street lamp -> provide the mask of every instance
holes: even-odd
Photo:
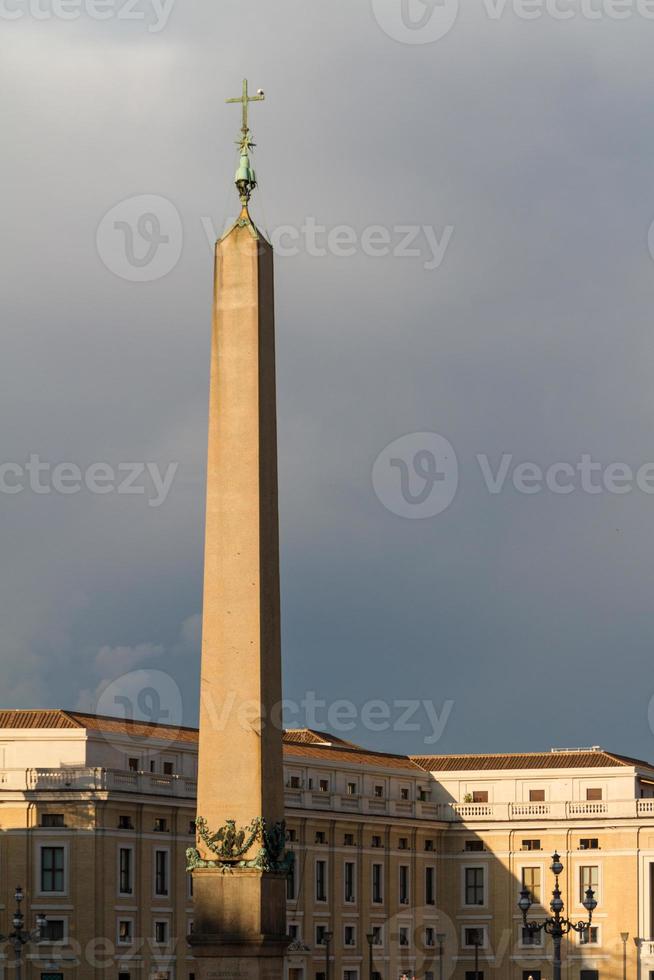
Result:
[[[481,929],[475,929],[473,939],[473,944],[475,951],[475,980],[479,980],[479,949],[482,944],[483,938],[483,933]]]
[[[626,980],[627,976],[627,942],[629,938],[629,932],[621,932],[620,935],[623,945],[623,980]]]
[[[555,852],[552,858],[551,870],[555,876],[555,886],[550,906],[553,915],[542,922],[529,922],[527,916],[532,903],[529,890],[523,887],[518,904],[523,916],[524,925],[531,935],[542,930],[552,936],[554,950],[553,965],[553,980],[561,980],[561,951],[562,937],[572,931],[578,932],[581,936],[588,931],[589,938],[592,919],[592,914],[597,905],[592,888],[587,889],[582,903],[588,914],[588,922],[580,921],[576,923],[562,916],[564,906],[559,885],[559,877],[564,869],[559,854]]]
[[[24,930],[24,917],[21,911],[21,906],[24,896],[21,886],[17,886],[15,893],[16,908],[12,920],[13,930],[6,936],[0,935],[0,943],[11,942],[14,949],[16,964],[16,980],[20,980],[21,976],[22,954],[23,946],[32,942],[38,942],[47,923],[46,917],[41,913],[37,914],[35,930]]]
[[[443,970],[444,966],[443,962],[444,946],[446,935],[442,933],[438,933],[436,936],[439,948],[439,980],[443,980]]]
[[[330,980],[330,948],[333,937],[333,932],[329,931],[325,931],[323,935],[323,939],[325,946],[325,980]]]
[[[375,938],[375,932],[370,932],[366,934],[366,939],[368,943],[369,949],[369,980],[373,980],[373,945]]]

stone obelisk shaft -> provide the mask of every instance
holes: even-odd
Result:
[[[281,702],[281,669],[273,271],[272,248],[258,235],[244,212],[241,220],[216,246],[208,459],[198,789],[198,814],[213,834],[233,819],[237,832],[261,818],[269,828],[284,820],[281,725],[277,715]],[[281,978],[285,930],[285,884],[283,875],[248,867],[235,867],[229,871],[211,867],[194,870],[194,948],[203,978]],[[209,861],[217,857],[202,840],[197,844],[201,858]],[[259,839],[243,857],[246,864],[256,857],[262,843]]]

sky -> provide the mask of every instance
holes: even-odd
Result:
[[[654,141],[652,125],[654,5],[642,0],[415,0],[275,0],[0,0],[3,214],[0,499],[0,679],[4,707],[72,707],[195,725],[197,717],[213,240],[238,211],[233,179],[240,111],[223,100],[240,94],[243,77],[267,96],[250,109],[259,182],[252,215],[275,244],[284,690],[287,724],[317,726],[376,749],[420,754],[534,750],[591,745],[654,759],[652,568],[654,563],[654,230]]]

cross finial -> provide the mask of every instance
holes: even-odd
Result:
[[[246,208],[251,195],[256,186],[256,175],[250,163],[249,152],[255,145],[252,141],[249,128],[248,113],[250,102],[264,101],[265,97],[263,90],[259,89],[256,95],[250,96],[248,92],[248,83],[246,78],[243,82],[243,89],[241,97],[227,99],[226,103],[240,103],[242,107],[242,120],[241,137],[237,142],[239,146],[241,156],[239,168],[236,174],[235,181],[242,205]]]

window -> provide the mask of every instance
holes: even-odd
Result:
[[[479,840],[466,840],[464,846],[464,850],[470,852],[477,852],[484,851],[484,846],[483,841]]]
[[[529,891],[532,903],[536,904],[540,904],[541,898],[541,867],[524,867],[522,870],[522,887]]]
[[[64,893],[64,848],[60,846],[45,846],[41,848],[41,891],[52,893]]]
[[[580,840],[579,845],[579,849],[599,849],[599,840],[596,838],[584,838]]]
[[[344,865],[344,899],[346,903],[355,903],[355,863],[347,861]]]
[[[356,782],[347,782],[347,795],[353,796],[357,795],[358,790]]]
[[[194,836],[196,835],[197,828],[195,820],[190,820],[188,824],[188,834]]]
[[[48,943],[63,942],[65,937],[65,923],[64,919],[53,919],[48,917],[45,928],[40,931],[40,941]]]
[[[586,788],[586,801],[601,801],[603,797],[603,793],[601,788]]]
[[[344,833],[344,846],[354,846],[354,835],[351,833]]]
[[[381,864],[372,864],[372,903],[379,904],[383,903],[383,869]]]
[[[286,880],[286,894],[287,900],[294,900],[296,896],[296,875],[295,862],[293,862],[290,867]]]
[[[599,980],[599,971],[592,969],[581,969],[580,972],[580,980]]]
[[[292,828],[286,828],[286,838],[287,842],[295,842],[297,839],[297,833],[296,829]]]
[[[527,839],[522,841],[521,849],[529,851],[534,850],[541,850],[541,843],[540,839]]]
[[[287,929],[289,937],[292,941],[296,941],[300,939],[299,925],[296,923],[289,923]]]
[[[154,832],[167,832],[168,828],[168,823],[166,818],[155,818],[154,825]]]
[[[405,865],[401,865],[399,868],[399,902],[404,905],[409,904],[409,867]]]
[[[409,928],[402,926],[399,929],[399,946],[409,947]]]
[[[434,851],[434,843],[433,839],[426,839],[425,842],[425,851],[430,852]]]
[[[119,894],[126,895],[132,894],[133,889],[132,872],[132,868],[133,852],[131,848],[121,848],[119,850]]]
[[[585,895],[588,888],[592,889],[595,895],[595,899],[598,900],[599,870],[598,866],[583,866],[579,868],[580,876],[580,895],[579,899],[580,903],[585,899]]]
[[[326,976],[324,972],[320,971],[319,971],[315,973],[315,980],[326,980]]]
[[[326,844],[326,835],[324,831],[316,831],[315,836],[315,843],[322,844]]]
[[[522,975],[523,980],[541,980],[541,970],[523,970]]]
[[[324,902],[327,901],[326,880],[326,863],[324,860],[316,861],[315,870],[315,895],[316,901]]]
[[[384,785],[374,785],[374,798],[384,798]]]
[[[532,931],[522,925],[521,930],[521,946],[535,946],[539,947],[542,946],[542,933],[539,931]]]
[[[400,796],[401,800],[409,800],[409,789],[403,786],[400,790]]]
[[[344,946],[356,946],[356,941],[355,926],[351,925],[346,925],[344,928]]]
[[[425,901],[426,905],[435,905],[435,870],[432,866],[425,869]]]
[[[118,976],[118,980],[130,980],[130,973],[128,972],[119,972]]]
[[[484,980],[484,974],[483,970],[476,971],[478,972],[472,971],[465,971],[465,980]]]
[[[57,972],[43,972],[40,974],[41,980],[63,980],[63,973]]]
[[[154,773],[155,771],[155,761],[153,760],[151,760],[149,764],[149,769],[151,773]]]
[[[124,919],[118,921],[118,944],[131,944],[133,940],[133,923],[131,919]]]
[[[155,850],[155,894],[158,896],[168,896],[168,852],[164,850]]]
[[[327,931],[327,927],[323,924],[319,925],[316,925],[315,936],[316,934],[316,945],[326,945],[325,936]]]
[[[481,947],[485,946],[485,931],[483,927],[466,927],[464,930],[464,947],[473,947],[477,946]]]
[[[173,762],[167,761],[163,761],[163,774],[172,776],[174,771],[174,766]]]
[[[373,835],[371,841],[371,846],[377,848],[382,848],[382,841],[381,836]]]
[[[132,818],[128,815],[119,815],[118,822],[118,829],[126,829],[130,830],[135,828],[133,828]]]
[[[489,799],[488,791],[481,791],[477,790],[472,793],[473,800],[471,801],[474,803],[488,803]]]
[[[163,944],[168,942],[168,922],[165,920],[156,920],[154,923],[154,939],[156,943]]]
[[[465,887],[464,904],[470,906],[484,904],[484,869],[480,867],[474,868],[465,868]]]
[[[329,779],[319,779],[319,792],[329,792]]]
[[[545,789],[530,789],[529,792],[529,802],[545,802]]]
[[[435,931],[433,927],[427,927],[425,930],[425,947],[433,947],[435,944]]]
[[[345,969],[343,972],[343,980],[358,980],[358,971],[354,969]]]
[[[398,848],[402,850],[407,850],[408,848],[408,838],[404,837],[400,837],[398,840]]]
[[[383,946],[383,931],[382,926],[376,925],[372,925],[373,945],[376,946]]]
[[[139,771],[139,762],[138,758],[128,758],[128,770],[135,772]]]
[[[41,815],[41,826],[48,828],[60,828],[65,826],[64,821],[64,813],[45,813]]]
[[[300,776],[296,775],[290,775],[288,782],[288,787],[295,789],[301,789],[301,780]]]
[[[581,933],[579,938],[580,944],[587,945],[599,945],[599,928],[596,926],[591,926],[590,929],[587,928]]]

